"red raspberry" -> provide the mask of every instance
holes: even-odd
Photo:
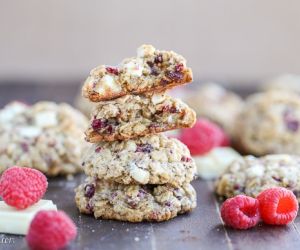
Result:
[[[38,202],[42,198],[46,191],[48,184],[47,179],[44,174],[37,170],[31,168],[19,167],[15,166],[6,170],[3,174],[0,179],[0,195],[5,202],[9,205],[14,207],[18,209],[24,209]]]
[[[64,247],[72,240],[74,240],[77,234],[77,230],[72,220],[62,211],[39,211],[35,216],[30,225],[28,233],[26,237],[27,242],[31,249],[36,250],[53,250],[60,249]]]
[[[285,225],[291,222],[296,218],[298,210],[298,202],[296,197],[293,192],[287,189],[280,187],[275,187],[266,190],[260,193],[257,198],[259,202],[259,206],[261,217],[264,222],[268,224],[275,225]]]
[[[193,128],[187,129],[182,130],[182,132],[179,138],[183,143],[187,145],[192,155],[201,155],[206,153],[216,147],[223,146],[229,146],[229,139],[222,129],[215,124],[205,119],[199,119],[196,123]]]
[[[253,227],[258,223],[260,219],[259,210],[259,204],[257,199],[243,195],[238,195],[234,197],[229,199],[228,199],[222,204],[221,211],[221,216],[225,224],[234,228],[239,229],[247,229]]]

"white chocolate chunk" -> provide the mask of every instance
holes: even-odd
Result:
[[[141,46],[137,49],[137,56],[141,58],[149,56],[154,54],[155,50],[155,48],[151,45],[145,45],[145,44]]]
[[[4,123],[5,122],[9,122],[17,115],[21,113],[25,110],[27,106],[25,104],[18,102],[13,102],[5,107],[0,113],[0,121]]]
[[[42,210],[58,210],[51,200],[40,200],[39,202],[28,208],[23,210],[18,210],[14,208],[7,205],[4,201],[0,201],[0,232],[3,233],[22,235],[26,235],[28,231],[30,224],[36,213]]]
[[[107,91],[109,91],[113,93],[117,93],[121,91],[121,87],[116,83],[113,77],[109,75],[105,75],[100,81],[97,88],[96,87],[95,91],[101,94],[103,94]]]
[[[144,184],[148,183],[149,179],[150,175],[149,177],[149,172],[146,171],[137,167],[136,164],[132,163],[130,167],[131,167],[130,170],[130,174],[134,180],[135,179],[138,183]]]
[[[41,128],[56,126],[58,123],[57,118],[55,113],[50,111],[45,111],[37,114],[35,118],[35,124],[39,127],[43,127]]]
[[[172,123],[174,122],[173,115],[169,115],[167,121],[167,122],[171,124]]]
[[[40,128],[33,126],[28,126],[26,127],[22,127],[18,129],[19,134],[24,137],[31,138],[36,137],[40,135],[42,131]]]
[[[264,173],[264,167],[260,165],[256,165],[252,166],[246,170],[247,174],[250,178],[258,177],[262,177]]]
[[[165,95],[163,94],[154,94],[151,98],[152,103],[155,105],[161,103],[165,100]]]
[[[124,64],[123,67],[128,73],[134,76],[138,76],[138,77],[142,76],[143,68],[142,64],[137,61],[139,60],[131,60],[133,61],[129,61],[129,62]]]
[[[240,156],[236,151],[229,147],[218,147],[213,149],[205,155],[193,156],[194,159],[197,167],[197,174],[202,178],[208,180],[214,179],[218,178],[229,165],[231,163],[235,160],[241,158],[241,154]]]

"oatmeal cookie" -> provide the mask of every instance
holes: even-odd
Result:
[[[79,172],[81,169],[80,165],[82,157],[82,153],[86,148],[87,144],[84,139],[83,132],[87,126],[87,120],[82,114],[66,104],[57,104],[50,102],[39,102],[32,106],[27,105],[15,102],[7,105],[0,112],[0,174],[9,167],[14,165],[30,167],[40,170],[49,176],[55,176],[59,174],[73,174]]]
[[[91,142],[125,140],[175,129],[192,127],[196,121],[196,116],[195,112],[182,102],[164,94],[154,94],[153,96],[129,95],[109,101],[100,102],[92,114],[92,118],[90,122],[90,126],[86,132],[86,137],[87,141]]]
[[[298,95],[290,92],[274,91],[255,94],[249,97],[243,110],[237,119],[236,129],[236,140],[241,150],[248,154],[261,155],[282,153],[291,154],[300,154],[300,99]]]
[[[186,182],[193,180],[196,169],[195,163],[191,157],[189,151],[186,146],[176,139],[172,138],[167,138],[165,135],[159,134],[140,138],[134,140],[107,142],[101,142],[97,144],[91,144],[83,159],[83,167],[86,175],[100,179],[125,184],[170,184],[175,186],[179,186]]]
[[[95,215],[95,218],[110,219],[133,222],[150,221],[163,221],[168,220],[176,216],[193,210],[196,206],[196,194],[194,188],[189,184],[185,184],[178,188],[166,185],[125,185],[97,180],[90,178],[83,184],[82,184],[75,190],[76,194],[75,198],[77,206],[82,213]]]
[[[103,65],[99,66],[91,71],[89,76],[86,80],[83,87],[83,96],[94,102],[109,100],[129,94],[139,94],[147,92],[160,92],[174,87],[175,86],[185,84],[192,81],[192,73],[191,69],[186,67],[186,60],[181,56],[172,51],[162,51],[156,50],[152,45],[142,45],[137,51],[137,56],[135,57],[125,59],[119,66],[114,67]]]
[[[229,198],[239,194],[245,194],[249,196],[255,197],[262,191],[271,187],[284,187],[293,191],[300,202],[300,156],[282,155],[267,155],[267,156],[259,158],[252,156],[247,156],[233,162],[221,176],[216,184],[216,194]]]
[[[237,116],[241,110],[243,106],[243,102],[241,98],[236,94],[228,90],[217,84],[213,83],[207,83],[202,85],[199,89],[194,91],[190,97],[186,99],[187,104],[196,111],[197,117],[205,117],[221,126],[229,135],[234,135],[234,123]]]

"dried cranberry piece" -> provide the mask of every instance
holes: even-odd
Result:
[[[95,188],[94,184],[87,184],[84,189],[85,193],[84,192],[85,197],[90,198],[92,198],[94,196],[95,192]]]
[[[110,134],[114,133],[113,132],[113,128],[112,125],[109,125],[107,128],[107,132]]]
[[[151,68],[151,73],[149,74],[156,76],[160,75],[159,74],[158,70],[154,67]]]
[[[163,56],[160,54],[155,57],[154,61],[156,64],[164,62],[163,61]]]
[[[113,200],[116,196],[117,198],[117,192],[113,192],[111,195],[111,197]]]
[[[106,67],[106,71],[111,74],[118,75],[119,73],[118,69],[116,68],[110,67]]]
[[[94,130],[98,130],[107,126],[107,122],[108,121],[99,119],[95,119],[92,121],[92,125],[91,125]]]
[[[85,166],[85,162],[81,162],[83,163],[80,165]]]
[[[93,209],[93,205],[90,204],[90,201],[89,201],[86,206],[86,210],[87,209],[89,213],[93,213],[94,207]]]
[[[136,152],[150,153],[153,149],[152,145],[151,145],[147,143],[148,144],[138,144],[136,150]]]
[[[276,181],[281,182],[282,180],[283,179],[273,176],[271,177]]]
[[[157,130],[155,129],[160,128],[160,125],[155,123],[152,123],[149,125],[149,129],[152,130]]]
[[[287,129],[292,132],[297,132],[299,129],[300,124],[298,120],[294,118],[294,117],[290,109],[288,109],[284,111],[283,116],[284,121]]]
[[[165,206],[166,206],[170,207],[171,205],[171,204],[168,200],[166,203],[165,201]]]
[[[99,153],[100,152],[102,148],[100,146],[96,148],[95,151],[97,153]]]
[[[28,152],[29,151],[29,147],[28,143],[24,142],[23,141],[20,145],[23,151],[24,152]]]
[[[135,208],[136,208],[138,204],[137,201],[136,201],[130,197],[128,197],[126,201],[129,206],[134,209]]]
[[[178,81],[183,79],[183,74],[180,72],[172,71],[168,71],[166,74],[166,76],[170,79],[174,81]]]
[[[239,184],[236,184],[233,186],[234,190],[238,190],[243,193],[245,192],[245,187],[240,186]]]
[[[147,63],[150,68],[151,71],[150,74],[155,76],[159,75],[158,70],[154,65],[154,63],[150,61],[147,62]]]
[[[293,132],[297,132],[299,128],[299,121],[295,120],[289,120],[291,121],[286,121],[286,123],[287,129]]]
[[[181,64],[179,64],[175,66],[175,70],[176,72],[180,72],[183,71],[184,66],[183,66],[182,62]]]
[[[137,198],[138,197],[142,199],[144,198],[147,193],[144,189],[140,188],[138,192]]]
[[[169,80],[163,79],[160,81],[161,85],[165,86],[169,84],[171,82],[167,81]]]
[[[181,161],[186,162],[191,162],[192,159],[190,157],[182,156]]]
[[[164,112],[177,113],[178,112],[177,108],[172,106],[173,107],[168,106],[164,106],[162,109],[162,112]]]
[[[151,68],[154,66],[154,63],[150,61],[147,61],[148,66]]]

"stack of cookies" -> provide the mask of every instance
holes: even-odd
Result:
[[[181,128],[192,127],[196,120],[195,112],[184,103],[165,94],[166,90],[192,81],[192,74],[191,69],[186,67],[186,62],[183,57],[171,51],[159,51],[150,45],[143,45],[138,50],[138,55],[124,60],[117,68],[103,65],[92,70],[83,87],[83,96],[93,102],[97,102],[97,106],[92,113],[90,125],[86,132],[86,138],[91,144],[84,157],[82,165],[87,176],[87,180],[76,189],[76,203],[81,213],[92,214],[97,218],[112,219],[135,222],[144,221],[163,221],[192,210],[196,205],[196,194],[194,189],[190,184],[194,177],[196,168],[193,160],[187,147],[178,140],[158,133]]]

